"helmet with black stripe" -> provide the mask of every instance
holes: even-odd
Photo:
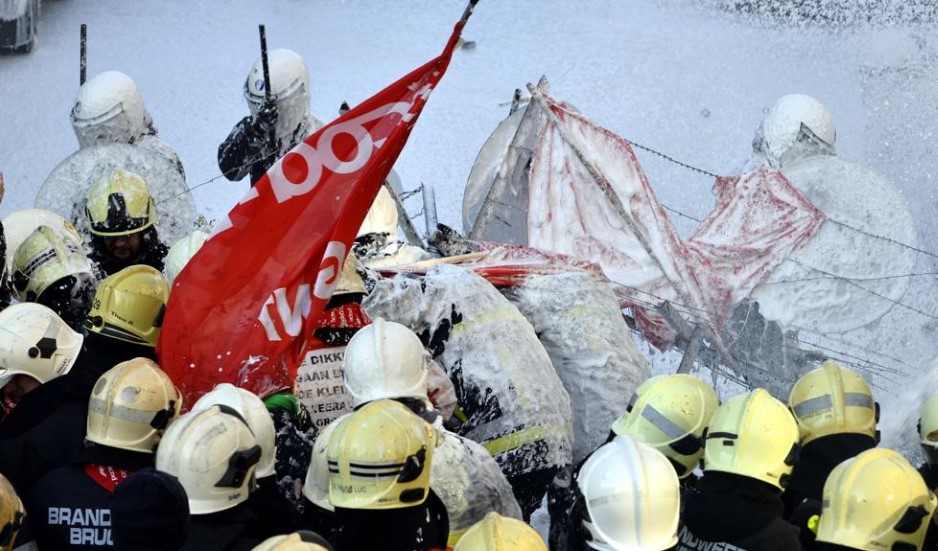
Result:
[[[333,506],[351,509],[391,509],[415,506],[423,503],[427,498],[430,486],[430,467],[437,441],[436,432],[431,426],[399,402],[387,400],[379,400],[367,404],[352,414],[340,420],[329,440],[327,451],[327,459],[330,476],[329,499]]]
[[[782,490],[785,486],[800,452],[798,427],[788,408],[762,388],[732,398],[719,407],[712,419],[707,433],[704,457],[704,472],[719,471],[761,480]]]

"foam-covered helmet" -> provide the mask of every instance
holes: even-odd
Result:
[[[347,294],[365,294],[364,282],[358,272],[359,261],[355,254],[350,251],[346,257],[343,264],[343,270],[336,288],[333,293],[333,296]]]
[[[258,396],[247,390],[228,383],[223,383],[218,385],[211,391],[199,398],[192,408],[193,412],[216,405],[225,405],[237,411],[246,421],[262,451],[261,457],[255,471],[256,477],[260,479],[275,474],[276,446],[276,430],[273,420],[264,403]]]
[[[330,474],[327,452],[330,438],[342,417],[330,423],[320,431],[314,443],[308,468],[302,491],[303,495],[311,502],[317,506],[328,511],[334,511],[334,507],[329,500]]]
[[[304,530],[285,535],[280,535],[269,538],[253,548],[252,551],[332,551],[334,549],[328,541],[321,536],[313,532]]]
[[[182,406],[182,397],[166,373],[152,360],[144,358],[135,358],[118,364],[99,377],[90,396],[87,422],[86,439],[91,442],[115,448],[153,454],[165,430],[176,417]]]
[[[397,237],[398,217],[397,206],[387,186],[382,185],[379,190],[377,195],[358,231],[357,235],[358,237],[372,233],[388,233],[393,237]]]
[[[304,105],[308,108],[310,95],[310,75],[305,62],[299,54],[289,49],[273,49],[268,52],[268,62],[271,92],[272,100],[278,105],[296,98],[297,103]],[[266,102],[266,93],[262,59],[258,59],[251,68],[246,79],[244,87],[244,96],[252,114],[257,114],[264,106]]]
[[[719,405],[719,398],[712,387],[697,377],[687,374],[658,375],[646,380],[637,389],[629,404],[627,411],[612,424],[612,431],[618,435],[628,435],[640,442],[650,445],[668,457],[680,478],[686,478],[699,463],[704,451],[704,433]]]
[[[733,397],[720,406],[711,421],[706,438],[704,461],[704,472],[719,471],[748,477],[768,483],[780,489],[785,487],[800,452],[798,427],[790,411],[781,403],[762,388]]]
[[[676,545],[680,510],[680,482],[668,459],[659,451],[628,436],[617,436],[610,442],[597,449],[583,465],[576,480],[582,501],[579,508],[587,545],[593,549],[613,551],[619,549],[638,549],[646,551],[662,551]]]
[[[917,551],[922,548],[926,531],[938,506],[938,499],[931,493],[918,473],[901,454],[889,449],[873,448],[841,463],[831,471],[824,485],[822,496],[823,504],[817,532],[817,541],[866,551],[899,550]]]
[[[758,128],[753,143],[753,149],[755,153],[762,156],[772,168],[779,169],[792,162],[811,156],[833,154],[836,137],[836,130],[833,118],[824,105],[815,98],[800,94],[785,95],[778,100],[768,112]]]
[[[25,515],[25,509],[22,502],[11,483],[0,473],[0,550],[5,551],[12,551],[14,542],[19,531],[22,526]]]
[[[89,79],[79,88],[71,114],[71,123],[81,148],[111,143],[132,143],[141,136],[155,133],[152,120],[144,105],[142,97],[134,81],[127,75],[118,71],[105,71]]]
[[[94,280],[94,269],[86,253],[81,237],[74,231],[57,231],[51,227],[43,225],[35,229],[15,250],[11,267],[11,286],[15,296],[21,301],[35,302],[51,285],[68,276],[74,276],[78,279]]]
[[[155,348],[159,336],[162,320],[169,294],[169,286],[159,271],[149,266],[134,264],[106,278],[99,284],[92,306],[85,324],[87,330],[120,340]]]
[[[410,397],[427,400],[428,370],[425,349],[415,333],[403,325],[376,317],[372,324],[359,330],[348,343],[342,363],[344,383],[355,407],[373,400]]]
[[[223,405],[215,405],[206,409],[187,413],[170,425],[158,447],[156,457],[156,468],[175,476],[183,486],[188,497],[191,515],[209,514],[232,508],[246,501],[255,485],[255,468],[261,457],[262,452],[246,422],[235,410]]]
[[[70,328],[55,312],[43,305],[32,303],[19,303],[0,310],[0,389],[4,386],[17,374],[27,375],[42,384],[69,372],[79,355],[84,337]]]
[[[379,400],[368,404],[339,421],[328,443],[327,458],[330,475],[329,499],[335,507],[374,510],[404,508],[422,504],[428,497],[432,459],[437,441],[435,429],[399,402],[388,400]]]
[[[142,231],[154,225],[157,219],[155,205],[148,186],[144,179],[135,173],[118,168],[114,168],[106,175],[95,182],[87,192],[86,213],[91,233],[103,237],[124,236]]]
[[[793,386],[789,398],[789,406],[799,427],[801,444],[805,445],[819,438],[833,434],[852,433],[861,434],[877,439],[877,405],[868,384],[861,375],[828,359],[819,367],[802,376]]]
[[[495,512],[488,512],[484,518],[471,526],[460,539],[452,551],[547,551],[547,547],[538,532],[528,524],[520,520],[503,516]]]
[[[921,417],[918,424],[918,428],[922,452],[925,459],[930,465],[934,465],[938,464],[938,392],[932,394],[927,398],[922,410]]]
[[[163,273],[168,283],[172,285],[174,280],[209,237],[209,233],[201,229],[196,229],[180,239],[171,246],[165,258]]]

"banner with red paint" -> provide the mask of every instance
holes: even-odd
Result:
[[[213,234],[175,280],[164,320],[158,351],[159,362],[180,389],[188,406],[218,383],[229,382],[263,397],[293,386],[305,342],[337,285],[348,249],[373,200],[400,153],[431,91],[443,76],[472,6],[456,26],[442,54],[394,83],[304,140],[275,164],[217,226]]]

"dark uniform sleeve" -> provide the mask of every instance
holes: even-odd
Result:
[[[258,132],[255,127],[253,117],[249,116],[244,118],[236,125],[228,136],[220,145],[218,149],[218,164],[221,171],[228,180],[238,181],[249,175],[255,163],[267,157],[267,153],[270,147],[270,138],[262,133]]]

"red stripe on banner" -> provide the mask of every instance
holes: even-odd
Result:
[[[378,191],[398,157],[430,93],[446,71],[464,21],[457,24],[442,54],[394,83],[306,139],[277,162],[217,226],[214,233],[175,280],[165,316],[158,352],[160,364],[184,394],[186,404],[193,404],[197,398],[221,382],[229,382],[264,397],[293,386],[305,341],[318,321],[341,276],[343,263],[358,229]]]

